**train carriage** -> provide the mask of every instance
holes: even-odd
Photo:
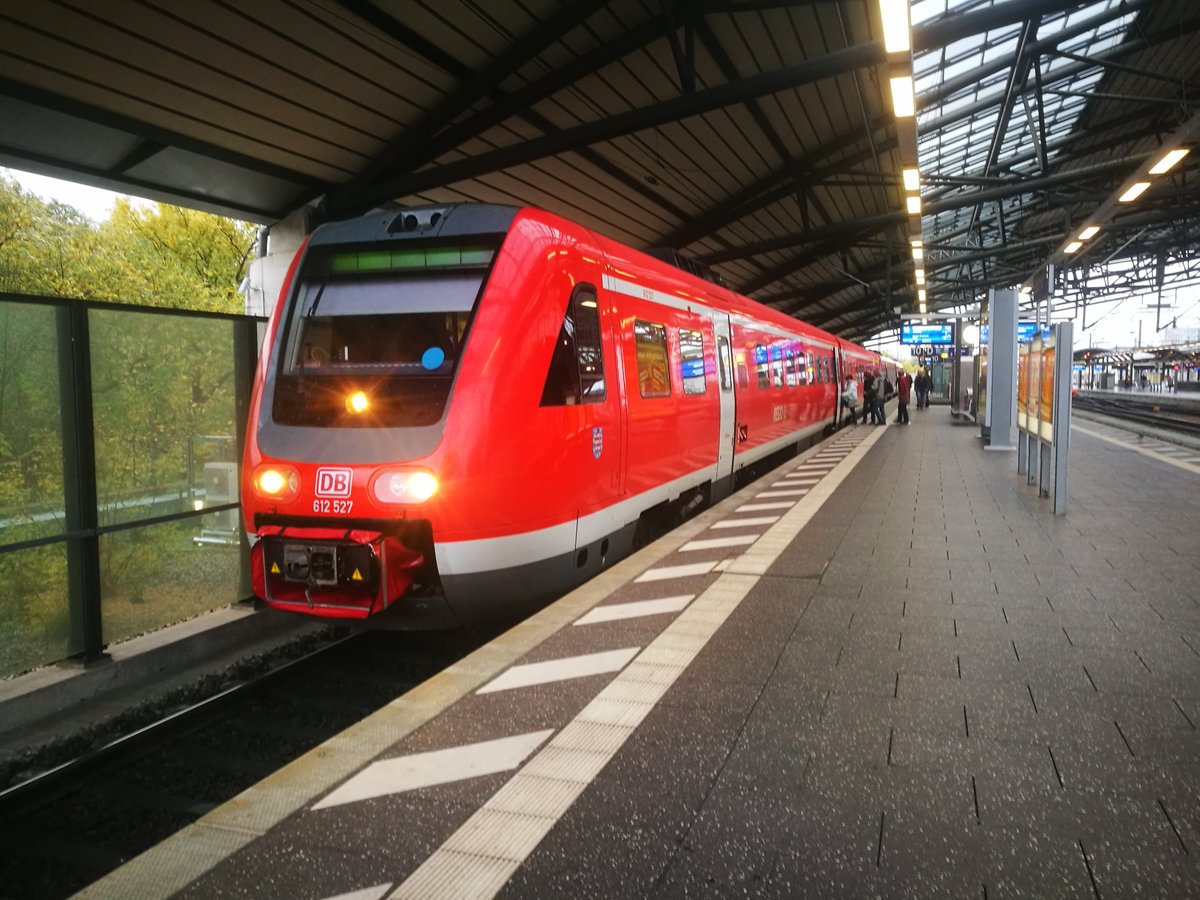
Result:
[[[243,512],[251,538],[254,591],[272,606],[326,616],[366,618],[406,596],[413,605],[445,602],[461,622],[526,610],[590,577],[629,552],[643,517],[675,504],[708,502],[727,494],[741,469],[813,438],[838,422],[838,385],[849,358],[864,366],[879,357],[678,268],[538,209],[463,205],[379,213],[318,228],[298,254],[273,314],[256,381],[243,472]]]

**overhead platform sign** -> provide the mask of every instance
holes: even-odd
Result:
[[[948,322],[923,324],[913,323],[901,323],[901,345],[937,345],[942,346],[954,344],[953,324]]]

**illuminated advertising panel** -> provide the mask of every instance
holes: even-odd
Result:
[[[1017,423],[1019,428],[1027,428],[1027,410],[1029,385],[1028,377],[1029,359],[1029,345],[1021,344],[1018,348],[1018,382],[1017,405]]]
[[[1042,347],[1040,338],[1036,337],[1029,348],[1027,360],[1027,386],[1025,408],[1027,418],[1026,429],[1032,432],[1037,430],[1039,410]]]
[[[1040,424],[1039,431],[1043,440],[1051,441],[1053,436],[1052,421],[1053,421],[1055,349],[1053,336],[1046,338],[1041,360],[1040,399]]]

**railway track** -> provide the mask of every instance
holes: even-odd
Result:
[[[416,686],[492,638],[501,628],[450,632],[347,631],[316,651],[171,714],[0,791],[0,898],[66,898],[156,844],[276,770]]]
[[[1092,412],[1135,423],[1154,426],[1163,430],[1200,438],[1200,407],[1163,398],[1132,397],[1081,393],[1072,398],[1073,409]]]

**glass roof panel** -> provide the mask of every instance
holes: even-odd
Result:
[[[1098,0],[1073,10],[1044,16],[1031,37],[1041,48],[1037,60],[1044,88],[1040,99],[1036,92],[1031,60],[1016,58],[1025,24],[1021,23],[962,38],[947,47],[914,54],[914,72],[918,95],[918,158],[923,175],[939,200],[979,189],[972,186],[956,187],[965,179],[1021,174],[1036,176],[1045,173],[1038,150],[1043,126],[1047,143],[1047,166],[1061,153],[1087,105],[1087,96],[1104,75],[1101,66],[1086,66],[1055,51],[1091,57],[1122,42],[1137,13],[1121,13],[1121,0]],[[937,241],[945,232],[963,231],[955,240],[967,240],[966,227],[995,212],[994,201],[984,210],[972,204],[923,217],[926,240]],[[1004,5],[1007,0],[914,0],[910,8],[914,25],[945,18],[951,20],[967,12]],[[1021,92],[1009,99],[1010,109],[1002,118],[1014,65],[1027,74]],[[1007,213],[1019,218],[1027,198],[1018,196],[1003,201]],[[1057,35],[1063,37],[1056,47],[1043,43]],[[946,92],[947,84],[958,89]]]

